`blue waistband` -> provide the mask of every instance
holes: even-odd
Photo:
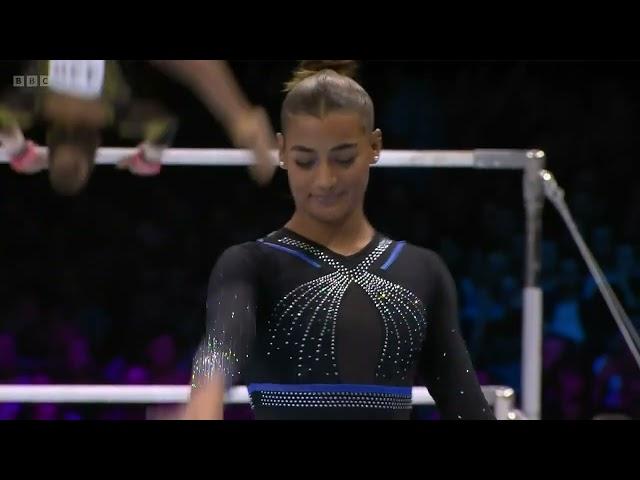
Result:
[[[359,393],[374,393],[412,397],[412,387],[372,385],[358,384],[287,384],[255,383],[248,385],[248,392],[251,394],[255,392],[269,391],[274,392],[307,392],[311,393],[320,392],[336,392]]]

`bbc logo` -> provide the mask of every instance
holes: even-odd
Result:
[[[18,75],[13,77],[13,86],[18,88],[27,87],[29,88],[34,87],[47,87],[49,84],[48,75]]]

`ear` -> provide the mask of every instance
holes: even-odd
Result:
[[[278,132],[276,136],[278,145],[279,163],[280,168],[286,170],[287,168],[285,160],[285,144],[284,137],[282,133]]]
[[[380,129],[375,129],[370,135],[370,145],[373,153],[372,158],[370,163],[374,164],[378,162],[381,153],[382,147],[382,133]]]

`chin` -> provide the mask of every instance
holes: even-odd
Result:
[[[349,212],[342,208],[338,208],[334,209],[314,209],[313,211],[309,212],[311,217],[322,223],[339,223],[347,217]]]

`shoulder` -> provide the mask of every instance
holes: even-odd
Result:
[[[238,262],[255,261],[260,254],[259,241],[248,241],[241,243],[235,244],[228,247],[218,256],[218,261],[229,262],[229,261]]]
[[[443,258],[435,250],[413,244],[408,242],[392,240],[391,246],[391,251],[400,250],[400,256],[403,257],[407,265],[410,265],[414,268],[419,267],[426,275],[435,275],[439,277],[450,272]]]
[[[254,272],[259,270],[262,258],[257,242],[250,241],[232,245],[223,250],[218,256],[213,267],[213,273],[217,272],[221,275],[224,271],[227,274],[234,272],[237,274]]]

